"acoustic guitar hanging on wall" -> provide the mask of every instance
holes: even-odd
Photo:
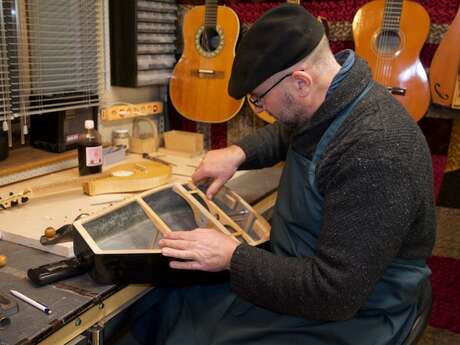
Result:
[[[419,53],[428,35],[430,27],[430,19],[428,13],[420,4],[405,0],[374,0],[362,6],[357,12],[354,18],[352,27],[356,53],[367,61],[372,71],[373,79],[386,87],[402,104],[413,118],[417,121],[425,115],[430,103],[430,91],[426,73],[419,59]]]
[[[206,6],[197,6],[188,11],[184,17],[183,30],[184,51],[173,71],[169,87],[171,100],[177,111],[183,116],[193,121],[213,123],[225,122],[237,114],[245,100],[236,100],[228,95],[227,88],[231,72],[232,64],[235,54],[236,43],[239,35],[239,21],[235,11],[225,6],[217,6],[217,0],[206,0]]]
[[[432,59],[429,73],[431,90],[433,103],[448,107],[456,108],[460,108],[460,6],[453,21],[444,35]]]

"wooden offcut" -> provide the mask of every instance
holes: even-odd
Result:
[[[203,152],[204,144],[204,138],[203,134],[199,133],[194,133],[185,131],[171,130],[173,131],[164,132],[164,136],[165,148],[167,150],[187,153],[192,154],[199,154]]]

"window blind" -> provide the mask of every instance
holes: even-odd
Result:
[[[8,64],[7,49],[6,40],[6,29],[5,25],[4,16],[2,15],[0,22],[0,86],[0,118],[6,119],[11,113],[10,100],[10,93],[9,81]],[[0,9],[3,14],[3,7],[1,2],[0,4]]]
[[[1,41],[1,76],[2,84],[1,95],[3,103],[0,116],[12,118],[63,110],[81,108],[98,105],[103,86],[102,72],[103,68],[101,20],[102,0],[0,0],[2,5]]]

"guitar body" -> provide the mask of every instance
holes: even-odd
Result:
[[[233,10],[224,6],[217,6],[217,21],[216,30],[219,42],[215,50],[209,51],[202,48],[200,41],[204,28],[205,6],[195,6],[184,16],[183,31],[184,51],[173,72],[169,87],[171,100],[178,112],[183,116],[194,121],[213,123],[225,122],[237,114],[245,100],[236,100],[229,96],[227,90],[237,40],[239,33],[239,22],[238,18]]]
[[[428,35],[430,27],[430,19],[426,11],[420,4],[409,1],[403,1],[400,19],[400,27],[399,31],[382,30],[384,7],[384,0],[375,0],[365,4],[359,9],[354,18],[352,27],[356,53],[367,61],[372,71],[374,80],[392,90],[392,94],[399,100],[413,118],[417,121],[426,113],[430,103],[430,91],[426,73],[419,59],[419,54]]]
[[[460,83],[460,6],[453,21],[444,35],[432,59],[429,73],[432,98],[434,103],[449,107],[455,105],[456,101],[455,97],[460,97],[460,91],[456,91]]]

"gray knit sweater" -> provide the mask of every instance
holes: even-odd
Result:
[[[230,273],[232,289],[236,294],[252,303],[276,312],[318,320],[338,320],[350,318],[363,306],[390,261],[395,258],[414,259],[426,258],[431,254],[435,237],[435,214],[430,153],[422,132],[401,106],[382,86],[376,84],[345,121],[321,158],[316,172],[319,190],[324,197],[323,221],[314,257],[281,257],[264,250],[241,244],[232,257]],[[294,129],[289,129],[278,123],[261,128],[255,135],[243,139],[239,144],[248,157],[240,169],[251,169],[269,166],[284,159],[290,146],[298,153],[310,159],[321,136],[337,114],[359,94],[372,77],[365,61],[357,58],[350,71],[309,121]]]

